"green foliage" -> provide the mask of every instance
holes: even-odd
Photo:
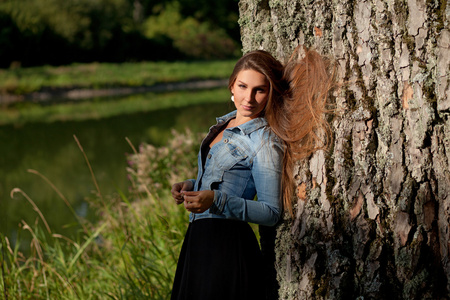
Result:
[[[145,151],[136,152],[132,157],[134,163],[129,170],[134,180],[139,169],[149,173],[157,172],[165,182],[157,182],[155,177],[150,185],[140,181],[133,181],[135,186],[148,186],[129,196],[119,192],[120,196],[105,197],[98,195],[90,200],[91,206],[99,215],[99,223],[91,224],[80,220],[80,238],[72,241],[41,224],[46,224],[45,217],[41,214],[40,221],[32,225],[23,223],[15,246],[11,245],[10,240],[6,236],[0,235],[1,272],[0,290],[5,298],[14,299],[169,299],[177,260],[187,223],[187,214],[183,207],[175,205],[166,186],[168,178],[177,179],[180,169],[186,177],[195,177],[195,169],[190,167],[191,160],[195,155],[192,145],[198,143],[197,137],[187,131],[186,135],[175,133],[173,138],[166,147],[154,148],[158,153],[158,158],[166,162],[162,164],[140,166],[141,162],[154,157],[146,144],[139,148]],[[29,256],[20,252],[21,235],[29,235],[31,239]],[[32,201],[27,195],[22,192],[23,196]],[[36,206],[35,210],[40,213]]]
[[[2,60],[10,59],[9,61],[17,60],[29,65],[34,60],[41,60],[55,63],[75,61],[83,61],[85,56],[91,51],[101,51],[109,46],[111,42],[116,42],[125,36],[124,25],[128,23],[129,2],[121,0],[98,0],[94,1],[86,0],[71,0],[67,1],[55,0],[6,0],[0,4],[0,15],[4,16],[3,27],[0,32],[0,37],[9,28],[16,28],[18,36],[12,38],[9,43],[14,45],[13,52],[4,52]],[[112,54],[118,54],[113,49]]]
[[[92,48],[95,43],[104,44],[107,40],[111,38],[111,31],[127,18],[128,3],[118,0],[113,1],[107,0],[101,0],[93,1],[87,0],[71,1],[49,0],[44,1],[40,0],[21,0],[11,1],[2,2],[0,9],[10,15],[13,19],[20,32],[26,32],[38,36],[44,34],[44,30],[49,30],[70,43],[78,42],[82,48]],[[93,26],[99,26],[102,30],[97,32]]]
[[[205,5],[193,5],[192,1],[181,0],[177,1],[121,0],[4,0],[0,2],[0,68],[18,64],[26,65],[57,64],[66,64],[72,62],[105,61],[149,60],[191,58],[218,58],[234,56],[238,48],[239,32],[237,21],[238,9],[237,2],[233,0],[217,1],[212,12],[205,8],[211,6],[210,2]],[[161,25],[165,22],[177,25],[172,28],[168,27],[160,34],[156,36],[148,33],[153,25]],[[199,46],[209,49],[199,53],[190,49]],[[177,29],[183,29],[188,35],[182,35],[181,32],[173,33]],[[215,47],[208,46],[213,43]],[[194,42],[190,45],[187,41]],[[189,27],[183,28],[183,24]]]
[[[143,29],[145,36],[151,39],[156,39],[162,36],[167,36],[172,40],[175,47],[179,52],[193,58],[207,58],[205,59],[234,57],[239,55],[239,51],[236,42],[231,39],[223,29],[219,28],[215,28],[207,21],[201,22],[191,16],[183,17],[181,13],[181,5],[177,2],[170,2],[165,7],[161,6],[155,8],[159,13],[151,16],[144,22]]]

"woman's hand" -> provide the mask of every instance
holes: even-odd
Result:
[[[188,191],[184,192],[184,205],[186,209],[187,210],[194,213],[201,213],[205,211],[210,208],[213,202],[214,198],[214,191],[210,190],[205,190],[201,191]]]
[[[193,187],[193,183],[191,181],[187,180],[185,181],[176,183],[172,185],[172,189],[171,190],[172,196],[175,200],[178,205],[184,202],[184,193],[188,191],[192,191]]]

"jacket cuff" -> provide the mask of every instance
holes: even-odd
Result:
[[[209,210],[211,212],[209,213],[220,215],[223,213],[224,208],[226,200],[226,194],[225,194],[218,190],[213,190],[214,194],[214,199],[212,204]]]
[[[193,189],[194,189],[196,181],[196,179],[188,179],[186,180],[192,182],[193,186],[192,184]]]

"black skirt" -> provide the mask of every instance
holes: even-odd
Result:
[[[189,224],[178,262],[172,293],[171,300],[238,300],[265,299],[266,295],[265,288],[265,277],[262,256],[257,240],[250,226],[245,222],[220,219],[201,219]]]

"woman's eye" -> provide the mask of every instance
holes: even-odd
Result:
[[[243,85],[237,85],[241,88],[245,88],[247,86]]]

